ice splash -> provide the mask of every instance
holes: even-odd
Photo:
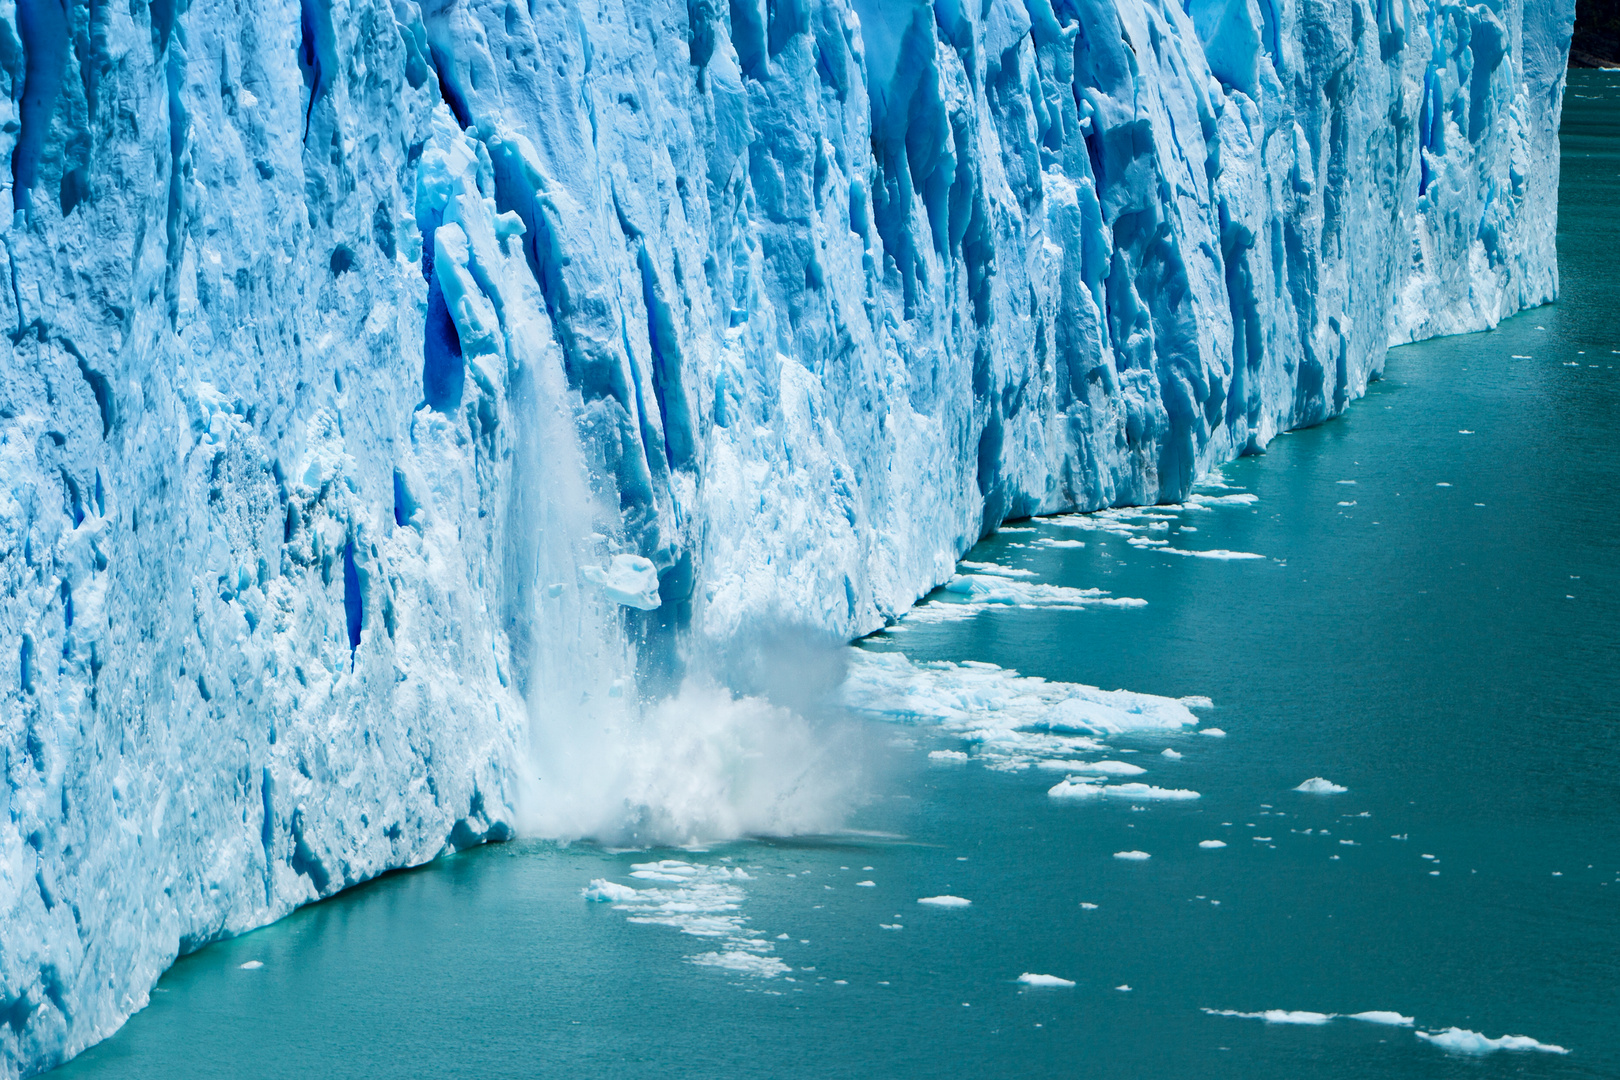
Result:
[[[614,910],[625,912],[630,923],[666,926],[692,936],[716,941],[719,948],[686,957],[691,963],[769,979],[792,970],[790,966],[772,953],[774,948],[763,932],[748,927],[748,918],[740,913],[747,894],[739,883],[752,879],[742,868],[669,859],[632,865],[630,877],[658,884],[640,889],[599,878],[580,891],[586,900],[610,902]]]
[[[863,737],[856,725],[832,717],[811,718],[761,697],[743,696],[696,677],[688,679],[672,697],[647,704],[608,693],[599,701],[553,708],[547,722],[533,726],[532,773],[519,823],[522,833],[559,839],[590,838],[609,843],[684,846],[746,836],[821,833],[836,830],[860,799],[865,786]]]

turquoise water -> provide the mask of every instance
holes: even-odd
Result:
[[[1181,548],[1259,553],[1244,562],[1169,557],[1110,534],[1040,525],[987,540],[970,557],[1036,571],[1038,580],[1146,599],[1142,609],[992,610],[969,621],[917,625],[866,644],[923,659],[978,660],[1053,679],[1215,701],[1200,718],[1228,735],[1109,739],[1152,783],[1202,792],[1189,802],[1057,801],[1045,793],[1061,773],[929,764],[923,750],[973,747],[919,728],[888,728],[917,742],[895,748],[882,790],[841,837],[671,852],[618,852],[521,842],[480,850],[382,880],[181,960],[124,1030],[59,1071],[60,1077],[1041,1076],[1268,1077],[1620,1076],[1620,506],[1620,80],[1595,72],[1570,73],[1560,243],[1564,299],[1485,334],[1406,347],[1345,419],[1276,440],[1268,454],[1229,466],[1225,482],[1259,501],[1178,514],[1159,535]],[[748,870],[708,892],[733,936],[755,931],[791,971],[764,978],[690,963],[716,944],[580,898],[592,878],[674,887],[630,872],[660,857]],[[1404,1028],[1342,1020],[1302,1026],[1207,1014],[1204,1010],[1400,1011],[1419,1026],[1527,1035],[1571,1053],[1449,1054]],[[1055,973],[1077,985],[1045,989],[1017,984],[1020,972]],[[1319,775],[1349,791],[1313,797],[1289,789]],[[966,909],[919,907],[917,898],[949,893],[973,899]],[[1085,548],[1039,548],[1039,538],[1084,538]],[[1151,852],[1147,862],[1113,859],[1121,849]]]

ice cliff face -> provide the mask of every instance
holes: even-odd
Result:
[[[177,954],[379,873],[507,833],[525,793],[556,771],[621,788],[631,824],[657,813],[638,764],[584,766],[576,730],[611,745],[640,698],[673,688],[693,657],[725,656],[755,627],[794,622],[849,636],[873,629],[947,575],[965,547],[1009,515],[1180,498],[1199,470],[1342,410],[1378,372],[1387,343],[1481,327],[1555,295],[1556,133],[1571,4],[1434,0],[586,0],[0,1],[0,156],[5,157],[0,422],[0,1076],[43,1069],[115,1030]]]

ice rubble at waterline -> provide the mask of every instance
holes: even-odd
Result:
[[[264,0],[251,13],[200,0],[187,5],[0,5],[0,147],[14,184],[0,189],[8,288],[0,290],[0,747],[0,922],[1,1076],[43,1069],[114,1031],[178,954],[371,876],[508,833],[520,819],[567,831],[601,816],[547,785],[588,774],[641,828],[782,814],[728,789],[706,806],[689,786],[669,788],[641,768],[679,721],[643,723],[644,699],[722,700],[721,742],[747,753],[770,708],[715,684],[680,688],[686,660],[722,670],[753,628],[791,621],[846,638],[877,628],[941,581],[981,530],[1013,515],[1183,500],[1202,469],[1343,409],[1378,371],[1387,342],[1483,327],[1555,294],[1556,138],[1570,5],[1402,4],[993,0],[977,5],[784,0],[716,7],[655,0],[532,9],[492,1]]]

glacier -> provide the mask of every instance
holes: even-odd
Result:
[[[667,838],[816,827],[835,812],[826,798],[784,804],[771,775],[739,778],[740,761],[825,761],[840,732],[754,691],[774,634],[848,639],[882,627],[955,572],[957,557],[1005,519],[1183,500],[1205,470],[1342,411],[1378,375],[1389,344],[1484,327],[1556,296],[1557,134],[1573,0],[685,0],[150,0],[0,0],[0,254],[0,696],[0,1077],[39,1073],[117,1030],[175,957],[394,868],[514,834]]]

